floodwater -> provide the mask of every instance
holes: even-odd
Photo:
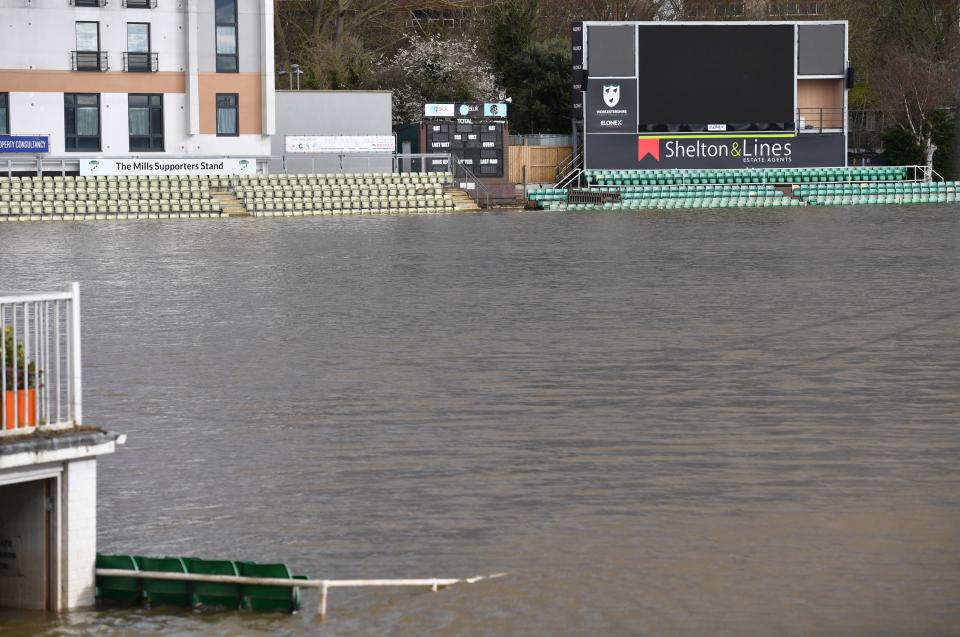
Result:
[[[333,590],[327,622],[314,621],[315,592],[304,593],[305,611],[295,616],[135,609],[50,615],[25,612],[0,614],[1,635],[960,635],[960,212],[956,206],[562,214],[548,213],[74,224],[0,225],[0,289],[45,289],[78,279],[82,290],[85,421],[128,434],[128,444],[99,462],[99,548],[107,552],[284,561],[311,577],[455,577],[509,571],[508,577],[433,593],[417,590]]]

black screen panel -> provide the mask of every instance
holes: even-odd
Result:
[[[635,59],[635,33],[633,25],[591,25],[588,29],[588,49],[587,64],[590,76],[599,77],[633,76]]]
[[[639,131],[703,131],[708,124],[729,124],[733,130],[793,129],[795,41],[793,25],[726,25],[652,26],[638,26],[639,89]]]

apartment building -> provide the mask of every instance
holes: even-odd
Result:
[[[66,171],[77,170],[80,160],[98,157],[247,157],[264,167],[270,155],[270,137],[275,131],[273,0],[0,0],[0,135],[36,135],[49,137],[44,159],[66,160]]]

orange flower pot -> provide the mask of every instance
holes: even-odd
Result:
[[[4,429],[11,430],[36,426],[36,389],[21,389],[16,391],[16,413],[14,409],[14,390],[5,390],[5,402],[6,408],[5,413],[0,411],[2,421]]]

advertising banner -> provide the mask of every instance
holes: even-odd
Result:
[[[454,104],[450,103],[444,104],[429,103],[424,105],[424,117],[444,117],[449,118],[454,117]]]
[[[484,106],[483,113],[485,117],[496,118],[507,118],[507,103],[485,103]]]
[[[49,137],[45,135],[0,135],[0,153],[30,153],[32,154],[49,152]]]
[[[371,136],[289,136],[285,137],[285,151],[289,153],[341,153],[393,152],[395,148],[395,141],[393,135]]]
[[[80,164],[80,174],[85,176],[98,175],[231,175],[256,175],[256,163],[255,159],[221,158],[187,159],[171,158],[144,159],[140,158],[101,158],[99,159],[81,159]]]
[[[586,131],[595,133],[606,132],[627,132],[636,133],[637,129],[636,109],[637,105],[637,79],[591,79],[586,94]]]
[[[591,169],[635,169],[789,167],[826,167],[846,165],[846,143],[843,135],[802,134],[762,135],[682,135],[642,136],[634,134],[586,134],[585,155],[585,167]]]
[[[503,102],[495,103],[467,103],[445,104],[425,104],[424,111],[425,117],[436,117],[466,119],[474,119],[489,118],[506,119],[508,104]]]

